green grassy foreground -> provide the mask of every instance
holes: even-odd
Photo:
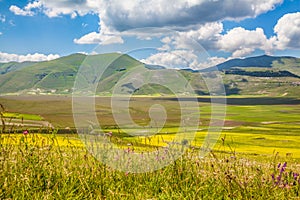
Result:
[[[180,158],[165,168],[152,172],[136,174],[114,170],[95,159],[83,146],[78,143],[78,139],[73,136],[57,136],[53,134],[43,135],[30,133],[26,134],[0,135],[0,199],[290,199],[299,198],[300,191],[299,160],[288,157],[281,157],[275,154],[271,156],[258,156],[229,154],[211,152],[206,158],[199,158],[197,150],[190,149]],[[224,145],[228,145],[225,140]]]
[[[275,98],[246,96],[228,97],[227,112],[222,133],[212,151],[207,157],[199,158],[199,150],[207,134],[211,116],[210,105],[207,98],[199,98],[200,113],[196,113],[201,123],[193,141],[189,145],[188,151],[179,159],[164,168],[157,171],[140,174],[129,173],[125,171],[117,171],[100,162],[89,153],[76,134],[70,135],[57,135],[51,127],[48,134],[34,134],[29,127],[29,134],[0,134],[0,199],[298,199],[300,195],[300,159],[300,114],[300,103],[298,98]],[[121,130],[116,126],[111,110],[109,97],[96,98],[97,115],[103,126],[104,132],[113,132],[110,140],[125,150],[130,148],[130,153],[155,151],[159,148],[165,147],[171,142],[178,130],[179,118],[178,103],[171,98],[134,98],[130,108],[131,117],[140,127],[136,129],[129,129]],[[13,116],[17,120],[45,120],[52,123],[56,127],[62,129],[74,126],[70,98],[61,96],[33,97],[24,97],[13,96],[0,98],[1,103],[5,105],[6,111],[2,113],[8,117],[6,122],[10,122],[8,118]],[[128,134],[134,131],[147,131],[149,119],[148,110],[153,102],[163,105],[168,111],[168,119],[164,128],[156,135],[149,137],[133,137]],[[7,124],[6,130],[14,130],[15,126],[12,128]],[[21,130],[27,128],[22,125]]]

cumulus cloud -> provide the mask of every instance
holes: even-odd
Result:
[[[195,66],[197,61],[197,57],[193,52],[186,50],[173,50],[175,51],[165,52],[161,52],[152,55],[146,59],[143,59],[142,62],[147,64],[160,65],[171,68],[194,68],[194,64]]]
[[[60,56],[56,54],[52,54],[46,55],[37,53],[33,54],[21,55],[15,54],[11,54],[3,52],[0,52],[0,62],[9,62],[14,61],[18,62],[31,61],[47,61],[59,58]]]
[[[99,11],[101,19],[105,21],[106,25],[112,27],[118,31],[122,31],[134,28],[145,27],[170,27],[174,26],[179,27],[185,27],[191,25],[206,24],[204,23],[219,21],[226,19],[239,20],[250,17],[254,17],[260,14],[268,11],[274,8],[274,6],[283,2],[283,0],[263,0],[259,1],[255,0],[247,0],[243,1],[237,0],[210,1],[196,0],[183,0],[179,1],[175,0],[157,0],[139,1],[125,0],[121,1],[117,0],[113,0],[109,1],[103,1],[103,10]]]
[[[153,55],[145,61],[155,64],[162,62],[168,65],[185,65],[187,60],[189,65],[195,67],[199,67],[201,63],[190,60],[194,52],[189,51],[194,48],[195,43],[190,41],[193,40],[200,44],[208,51],[221,50],[227,53],[231,53],[231,57],[243,57],[249,55],[258,49],[270,53],[276,49],[295,48],[300,48],[300,31],[299,12],[288,14],[282,17],[274,28],[274,36],[268,39],[262,28],[257,28],[253,30],[247,30],[241,27],[234,28],[225,33],[224,32],[222,21],[227,20],[233,20],[238,21],[247,18],[253,18],[263,13],[270,11],[283,2],[283,0],[211,0],[207,1],[203,0],[157,0],[139,1],[125,0],[121,1],[117,0],[58,0],[54,1],[42,0],[38,0],[22,8],[14,6],[11,7],[12,12],[25,15],[34,15],[34,10],[39,10],[51,17],[57,17],[61,15],[69,15],[73,18],[79,15],[84,15],[88,13],[94,13],[98,15],[100,20],[99,25],[99,30],[87,34],[79,38],[73,39],[76,44],[100,44],[104,45],[120,43],[124,43],[123,37],[132,36],[145,40],[157,37],[161,39],[162,45],[158,50],[162,51],[157,54]],[[214,64],[225,59],[223,58],[214,57],[204,63],[208,64]],[[168,34],[168,29],[178,32],[173,35]],[[184,57],[185,61],[179,59],[180,55]],[[144,29],[144,27],[157,27],[155,28]],[[160,38],[165,35],[169,35],[168,37]],[[171,59],[175,60],[171,64]]]
[[[41,2],[37,1],[29,3],[22,9],[20,8],[19,7],[14,5],[10,6],[9,10],[15,14],[15,15],[28,16],[33,16],[35,14],[33,10],[36,9],[41,8],[42,4]]]
[[[276,39],[275,43],[277,48],[279,49],[292,48],[300,48],[300,12],[295,12],[297,13],[290,13],[285,15],[281,18],[278,21],[278,22],[274,28],[274,32],[278,35],[272,39]]]
[[[268,39],[264,33],[263,28],[258,28],[254,30],[247,30],[241,27],[237,27],[232,29],[224,34],[223,24],[219,22],[214,22],[212,23],[208,23],[200,26],[196,29],[187,31],[179,32],[176,36],[168,37],[161,41],[165,44],[158,50],[167,50],[172,49],[172,45],[177,49],[193,49],[197,50],[199,45],[203,47],[202,51],[217,50],[223,50],[221,51],[232,53],[232,57],[243,57],[252,53],[257,49],[262,50],[269,54],[274,48],[273,41],[275,39]]]
[[[253,17],[271,10],[277,5],[281,4],[284,0],[246,0],[242,1],[238,0],[207,1],[201,0],[183,0],[179,1],[175,0],[157,0],[139,1],[125,0],[121,1],[117,0],[112,0],[108,1],[104,0],[59,0],[53,1],[43,0],[39,0],[33,3],[29,3],[24,9],[18,9],[22,11],[29,11],[35,7],[31,4],[40,5],[43,7],[42,11],[50,17],[56,17],[60,15],[68,14],[74,17],[78,14],[83,15],[90,12],[98,13],[101,20],[101,23],[113,30],[119,31],[120,32],[136,28],[149,27],[186,27],[192,25],[196,25],[225,20],[225,19],[236,20],[240,20],[246,18]]]
[[[207,23],[203,25],[200,25],[195,28],[185,31],[180,31],[178,35],[173,38],[174,39],[173,44],[174,44],[176,48],[186,48],[191,49],[195,48],[194,43],[195,45],[195,41],[199,44],[200,44],[207,50],[216,48],[216,42],[220,39],[222,31],[223,31],[223,24],[219,22],[213,22],[211,23]]]
[[[82,16],[85,15],[89,13],[98,13],[103,4],[102,1],[104,0],[58,0],[54,1],[44,0],[39,0],[39,2],[41,2],[43,6],[43,12],[49,17],[58,17],[62,15],[69,15],[73,18],[77,17],[78,15]]]
[[[62,14],[68,14],[72,15],[75,12],[82,15],[92,11],[101,14],[101,20],[105,21],[107,25],[113,27],[117,30],[127,30],[131,28],[161,26],[183,26],[192,25],[209,22],[218,21],[225,19],[236,19],[238,20],[250,17],[254,17],[260,14],[273,9],[276,5],[281,4],[284,0],[246,0],[242,1],[238,0],[224,0],[220,1],[216,0],[207,1],[201,0],[183,0],[179,1],[175,0],[157,0],[139,1],[125,0],[121,1],[117,0],[112,0],[108,1],[104,0],[58,0],[54,1],[44,0],[37,0],[36,2],[30,3],[22,10],[27,11],[38,6],[36,4],[42,4],[44,8],[43,10],[47,15],[52,17],[61,15]]]
[[[231,59],[231,57],[226,58],[222,57],[209,57],[207,60],[198,64],[198,69],[204,69],[210,67],[215,66],[226,61]]]
[[[34,14],[35,13],[29,10],[24,10],[14,5],[13,5],[8,9],[16,15],[29,16],[33,16]]]
[[[162,52],[156,53],[145,59],[141,60],[141,62],[148,64],[155,65],[159,65],[164,66],[168,68],[190,68],[195,70],[208,68],[224,62],[230,59],[231,59],[231,57],[227,58],[219,57],[211,57],[207,56],[204,58],[198,55],[194,52],[189,50],[173,50],[175,51]]]
[[[86,35],[85,35],[79,39],[74,39],[74,42],[78,44],[98,44],[107,45],[111,44],[122,43],[124,42],[122,38],[122,37],[114,35],[107,35],[100,33],[93,32]]]
[[[260,49],[265,51],[266,52],[270,52],[273,48],[272,44],[268,39],[264,33],[264,32],[262,28],[256,28],[256,30],[245,30],[244,28],[238,27],[231,30],[224,35],[221,36],[219,41],[217,43],[218,47],[222,50],[228,52],[232,52],[233,57],[242,57],[248,55],[257,49]]]
[[[51,18],[54,17],[58,17],[61,15],[69,15],[73,18],[74,18],[78,15],[84,15],[90,12],[93,12],[93,10],[99,10],[98,7],[101,6],[101,2],[98,0],[58,0],[54,1],[42,0],[36,0],[38,1],[31,2],[27,4],[24,8],[21,8],[15,5],[10,6],[10,11],[17,15],[30,16],[36,15],[35,14],[35,10],[39,10]]]

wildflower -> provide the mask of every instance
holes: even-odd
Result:
[[[26,130],[22,132],[24,133],[22,134],[27,135],[29,133],[28,130]]]
[[[281,167],[281,163],[279,163],[277,167],[279,169]]]
[[[125,153],[130,153],[131,151],[132,150],[128,147],[129,148],[125,149]]]
[[[112,137],[112,132],[111,131],[106,134],[110,137]]]
[[[299,175],[298,173],[294,173],[293,171],[293,174],[294,180],[298,180],[297,179]]]
[[[280,171],[280,173],[283,173],[285,171],[287,164],[285,161]]]
[[[272,180],[275,181],[275,175],[273,174],[271,174]]]
[[[277,180],[276,184],[279,184],[281,180],[282,175],[280,173],[277,178]]]
[[[287,162],[284,162],[283,166],[281,167],[286,168],[287,164]]]

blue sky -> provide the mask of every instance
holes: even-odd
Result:
[[[58,0],[54,1],[40,0],[30,1],[0,0],[0,62],[34,60],[49,60],[77,52],[92,53],[119,52],[128,53],[146,63],[176,66],[182,66],[194,68],[201,68],[216,64],[232,58],[253,56],[262,54],[300,56],[300,0],[209,0],[205,1],[201,0],[153,0],[143,1],[125,0],[121,1],[117,0]]]

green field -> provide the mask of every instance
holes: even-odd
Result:
[[[218,142],[224,137],[232,143],[230,148],[232,148],[238,153],[267,154],[271,155],[275,151],[283,155],[293,155],[295,158],[300,156],[300,117],[300,103],[299,99],[283,98],[253,97],[240,97],[232,97],[227,99],[227,105],[226,116],[223,129]],[[171,138],[177,131],[180,120],[180,107],[177,101],[172,98],[167,98],[133,97],[129,106],[130,106],[130,113],[132,118],[139,128],[133,129],[121,129],[117,126],[111,111],[111,102],[109,97],[98,97],[96,100],[96,110],[99,121],[104,132],[112,131],[115,134],[120,136],[123,140],[134,142],[139,146],[138,142],[144,139],[129,136],[130,132],[139,131],[152,131],[148,125],[150,120],[148,113],[149,108],[154,104],[159,104],[165,107],[167,111],[167,121],[163,128],[157,136],[153,136],[153,141],[157,141],[156,137],[162,137]],[[40,120],[40,116],[51,123],[55,128],[62,129],[69,127],[74,127],[71,101],[71,97],[55,96],[20,97],[16,96],[9,96],[7,97],[2,97],[1,102],[5,105],[8,112],[19,112],[26,116]],[[192,144],[198,147],[202,145],[204,139],[207,134],[211,118],[211,105],[208,97],[202,97],[198,99],[199,101],[200,114],[198,113],[201,124],[198,128],[195,140]],[[34,117],[29,113],[38,115]]]
[[[227,108],[225,121],[221,133],[209,131],[211,119],[211,106],[209,97],[200,97],[196,100],[201,112],[194,113],[201,122],[192,141],[175,143],[179,149],[186,148],[186,153],[174,162],[163,168],[156,171],[138,174],[115,170],[108,165],[97,160],[92,152],[85,149],[86,141],[76,134],[56,134],[61,130],[67,130],[74,127],[71,98],[62,96],[2,96],[0,101],[5,107],[4,115],[19,118],[29,118],[36,121],[43,120],[51,123],[56,128],[48,128],[47,134],[39,134],[29,127],[29,134],[5,133],[0,134],[0,173],[0,199],[81,199],[85,198],[92,199],[199,199],[288,199],[299,198],[300,190],[299,166],[300,154],[300,104],[299,99],[282,97],[275,98],[248,96],[239,96],[227,98]],[[180,118],[180,108],[178,102],[172,97],[133,97],[129,105],[130,109],[130,114],[137,127],[126,128],[118,127],[111,110],[111,97],[97,97],[95,107],[102,130],[111,143],[128,154],[141,153],[146,154],[165,148],[174,141],[176,135],[182,135],[189,140],[189,133],[182,130],[178,134]],[[158,130],[159,127],[149,127],[150,118],[147,110],[154,104],[160,104],[167,110],[167,120],[164,126],[155,136],[131,136],[133,132],[146,133]],[[213,138],[217,138],[215,146],[208,152],[206,157],[200,159],[201,149],[208,135]],[[158,158],[153,164],[161,162],[164,157],[176,156],[169,152]],[[287,162],[287,167],[283,168],[277,164]],[[183,99],[188,106],[191,99]],[[216,120],[221,120],[221,115],[215,115]],[[91,142],[98,145],[97,140]],[[111,151],[112,146],[105,150]],[[190,106],[191,110],[198,110]],[[110,131],[112,136],[107,136]]]

